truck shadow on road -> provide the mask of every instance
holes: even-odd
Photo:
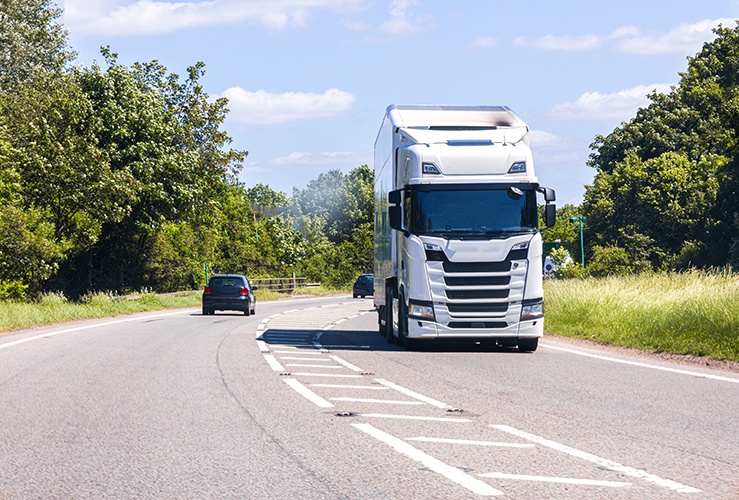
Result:
[[[270,329],[264,331],[261,337],[269,346],[288,346],[299,349],[314,350],[321,347],[330,351],[374,351],[397,352],[480,352],[522,354],[514,347],[499,346],[493,341],[483,341],[477,342],[470,340],[461,341],[439,340],[424,341],[419,347],[409,350],[401,346],[390,344],[376,331],[334,329],[320,332],[320,337],[315,330],[285,329]]]

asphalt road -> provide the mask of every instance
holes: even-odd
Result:
[[[739,498],[739,374],[678,365],[569,343],[545,336],[536,353],[494,350],[476,345],[436,345],[413,353],[388,344],[377,333],[372,300],[335,297],[259,303],[256,316],[222,313],[204,317],[196,310],[155,313],[0,335],[0,498],[477,498],[485,495],[512,498]]]

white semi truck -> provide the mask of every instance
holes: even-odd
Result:
[[[529,142],[529,127],[506,106],[439,106],[393,105],[387,108],[374,148],[375,191],[374,280],[374,303],[378,313],[379,332],[390,342],[414,348],[421,342],[442,339],[472,340],[516,347],[522,351],[535,351],[543,333],[542,240],[539,228],[537,193],[541,193],[546,203],[544,213],[545,227],[553,226],[555,218],[554,190],[540,186],[535,174]]]

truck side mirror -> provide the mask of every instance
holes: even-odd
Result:
[[[397,189],[399,190],[390,191],[388,194],[388,202],[393,205],[400,205],[402,202],[403,189]]]
[[[556,222],[556,205],[552,204],[545,204],[545,228],[549,228],[554,226]]]
[[[401,231],[403,230],[402,217],[402,213],[401,209],[399,205],[391,205],[389,208],[389,216],[390,226],[392,229]]]
[[[552,202],[556,200],[555,192],[553,189],[544,187],[540,187],[539,186],[538,191],[544,195],[545,202],[550,203],[548,202]]]
[[[405,232],[405,229],[403,225],[403,219],[401,206],[403,198],[403,189],[398,189],[388,193],[388,201],[390,205],[388,210],[390,226],[392,229]]]

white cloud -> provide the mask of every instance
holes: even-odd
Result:
[[[650,102],[646,96],[654,90],[663,93],[668,93],[672,90],[670,84],[655,84],[651,85],[642,85],[612,93],[588,92],[582,95],[574,102],[569,103],[557,104],[548,114],[552,119],[568,121],[624,121],[634,116],[638,108],[647,106]]]
[[[416,33],[424,31],[433,26],[434,22],[432,17],[427,15],[417,15],[411,7],[420,5],[419,0],[391,0],[390,18],[381,24],[379,28],[381,32],[390,35],[404,35]]]
[[[229,121],[240,124],[249,125],[279,124],[299,120],[335,116],[349,111],[353,105],[355,98],[353,94],[336,89],[330,89],[321,94],[298,92],[289,92],[277,94],[259,90],[252,92],[239,87],[233,87],[224,91],[219,97],[226,97],[229,101],[228,107],[230,112],[228,117]]]
[[[269,28],[278,29],[303,26],[310,12],[321,9],[343,10],[359,6],[363,0],[214,0],[204,1],[184,0],[180,1],[130,0],[64,0],[65,17],[64,22],[66,27],[76,35],[97,34],[116,35],[143,34],[147,35],[165,33],[187,28],[250,21],[257,22]]]
[[[474,48],[487,48],[492,47],[498,45],[499,42],[497,38],[487,36],[489,37],[481,37],[473,41],[469,45],[469,47]]]
[[[713,20],[705,20],[692,24],[682,24],[668,32],[644,35],[634,28],[623,36],[614,36],[619,40],[618,44],[620,49],[626,52],[641,54],[663,54],[670,53],[691,55],[699,51],[703,43],[715,39],[715,34],[711,31],[720,24],[726,27],[734,28],[735,22],[730,17]]]
[[[721,24],[727,27],[734,27],[735,21],[730,18],[722,18],[713,20],[705,20],[691,24],[682,24],[666,33],[658,33],[642,34],[640,30],[633,26],[621,26],[608,35],[582,35],[576,36],[566,35],[562,36],[548,35],[536,38],[519,37],[514,40],[514,44],[518,46],[527,46],[551,50],[577,51],[590,50],[613,44],[618,50],[630,53],[650,55],[673,53],[691,55],[699,50],[704,42],[712,40],[716,35],[711,30]]]
[[[521,46],[529,46],[551,50],[565,50],[569,51],[582,50],[588,50],[602,46],[604,41],[603,37],[593,35],[571,36],[561,36],[548,35],[538,38],[531,38],[519,37],[514,40],[514,45]]]
[[[350,152],[323,152],[319,153],[297,152],[293,152],[286,156],[274,158],[268,161],[270,165],[280,166],[291,165],[318,166],[341,165],[349,165],[356,166],[367,161],[367,155]]]

